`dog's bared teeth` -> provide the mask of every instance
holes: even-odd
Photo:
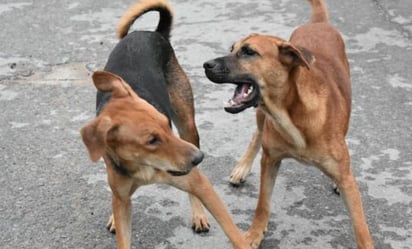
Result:
[[[254,91],[254,86],[251,84],[248,89],[248,94],[249,94]]]
[[[227,107],[232,107],[238,105],[238,103],[233,99],[231,99],[227,102],[223,104]]]
[[[253,89],[253,85],[248,85],[248,87],[245,91],[242,96],[245,98],[246,98],[252,93],[254,88]]]
[[[244,83],[245,84],[241,84],[237,85],[233,98],[227,101],[229,102],[225,103],[226,107],[233,107],[241,105],[245,102],[246,102],[252,93],[254,89],[253,85],[252,84]]]

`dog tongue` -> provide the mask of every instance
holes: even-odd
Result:
[[[250,84],[240,84],[242,85],[238,85],[235,91],[234,97],[228,102],[233,106],[233,105],[237,105],[242,104],[243,101],[248,97],[249,93]]]

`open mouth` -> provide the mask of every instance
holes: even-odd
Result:
[[[238,113],[250,107],[254,107],[258,104],[259,94],[258,89],[255,84],[251,83],[233,83],[237,85],[236,89],[235,89],[233,97],[230,99],[224,109],[228,112],[231,113]]]

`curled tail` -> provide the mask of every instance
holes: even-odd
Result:
[[[323,1],[325,0],[309,0],[309,1],[312,6],[312,11],[311,22],[314,23],[324,22],[328,22],[328,14],[325,2]]]
[[[130,28],[134,21],[147,12],[152,11],[158,11],[160,16],[158,25],[155,31],[161,34],[167,39],[169,39],[173,18],[172,8],[171,7],[167,0],[140,0],[139,2],[131,6],[120,19],[117,28],[117,33],[119,40],[126,36]]]

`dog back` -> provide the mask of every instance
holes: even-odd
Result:
[[[139,96],[155,107],[158,111],[167,116],[170,122],[171,110],[169,96],[167,90],[167,82],[165,77],[165,73],[169,59],[173,55],[173,51],[168,41],[160,34],[156,32],[144,31],[135,31],[130,33],[119,42],[113,50],[110,55],[104,70],[120,76],[126,81]],[[105,104],[109,101],[112,94],[98,91],[96,101],[96,110],[98,116]]]

